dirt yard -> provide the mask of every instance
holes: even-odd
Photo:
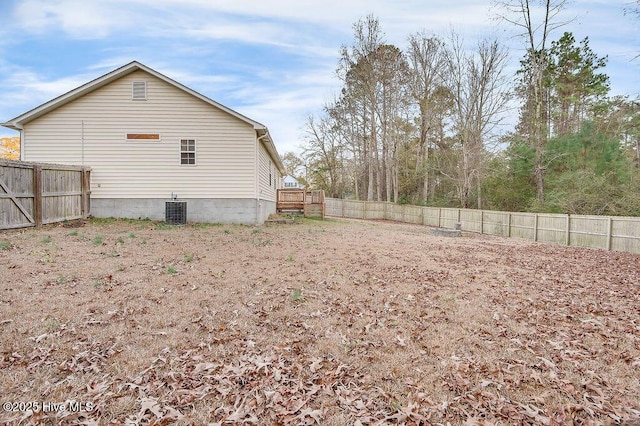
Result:
[[[330,220],[258,227],[224,225],[172,227],[148,221],[100,221],[0,232],[0,424],[166,425],[282,424],[362,425],[369,424],[640,424],[640,256],[468,234],[455,238],[429,236],[427,228],[402,223]]]

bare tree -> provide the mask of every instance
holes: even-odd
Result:
[[[307,121],[306,136],[306,148],[302,154],[309,170],[308,177],[316,187],[324,189],[330,197],[341,197],[344,189],[343,178],[344,174],[342,170],[343,166],[343,149],[344,145],[339,132],[336,132],[330,116],[326,115],[316,121],[313,116],[309,116]]]
[[[439,105],[437,101],[438,96],[442,93],[441,89],[444,85],[442,78],[442,70],[446,62],[443,53],[445,44],[437,37],[431,37],[422,32],[409,36],[408,58],[411,68],[410,88],[412,97],[417,104],[419,112],[419,136],[416,171],[423,174],[422,196],[425,201],[429,199],[430,183],[428,166],[431,142],[429,138],[429,134],[433,127],[438,124],[437,115],[437,109]]]
[[[344,83],[340,98],[331,112],[337,117],[344,117],[338,123],[343,130],[351,133],[344,138],[355,142],[352,146],[353,158],[362,163],[365,170],[365,178],[361,180],[362,184],[356,184],[356,193],[366,191],[366,200],[379,200],[395,201],[397,192],[397,160],[396,156],[399,130],[402,114],[408,99],[406,91],[408,74],[408,65],[402,51],[395,46],[384,43],[377,19],[370,15],[354,24],[355,41],[351,46],[342,48],[338,74]]]
[[[374,189],[379,200],[381,196],[381,187],[380,162],[378,146],[378,135],[375,123],[378,114],[377,87],[375,68],[376,51],[384,44],[383,37],[378,20],[372,14],[354,24],[354,43],[349,47],[342,46],[338,75],[344,81],[343,97],[351,98],[347,101],[352,105],[359,116],[362,133],[362,151],[367,170],[367,178],[365,182],[367,189],[367,200],[374,200]]]
[[[458,170],[450,171],[456,178],[461,207],[469,207],[473,189],[477,194],[477,207],[482,209],[481,181],[484,164],[485,146],[489,136],[503,117],[509,94],[504,74],[507,58],[506,51],[495,41],[484,40],[478,43],[477,51],[470,53],[465,52],[462,39],[454,34],[446,54],[448,84],[454,98],[454,127],[458,141],[461,156]]]

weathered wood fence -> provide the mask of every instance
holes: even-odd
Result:
[[[324,218],[325,212],[325,198],[323,190],[288,189],[278,189],[277,193],[276,212],[288,212],[295,211],[301,213],[306,217],[315,217]]]
[[[425,207],[384,202],[371,202],[326,198],[326,216],[365,219],[378,219],[391,220],[437,227],[454,228],[455,223],[461,223],[463,231],[510,237],[524,238],[542,242],[548,242],[574,246],[640,253],[640,217],[620,217],[506,212],[450,208]]]
[[[90,211],[90,167],[73,166],[0,160],[0,230],[36,226],[51,223],[87,217]]]

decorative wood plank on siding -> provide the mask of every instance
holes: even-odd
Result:
[[[255,131],[252,126],[142,71],[137,71],[27,124],[25,128],[24,160],[88,165],[92,167],[92,198],[168,198],[172,192],[177,192],[181,198],[255,198]],[[180,166],[180,138],[196,138],[196,166]],[[131,82],[143,79],[148,81],[148,97],[146,102],[131,101]],[[159,133],[162,141],[126,141],[126,133]]]

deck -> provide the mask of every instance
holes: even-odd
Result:
[[[326,207],[324,194],[323,190],[286,189],[285,189],[278,189],[277,194],[276,211],[279,213],[293,213],[302,214],[306,217],[318,217],[324,219]]]

